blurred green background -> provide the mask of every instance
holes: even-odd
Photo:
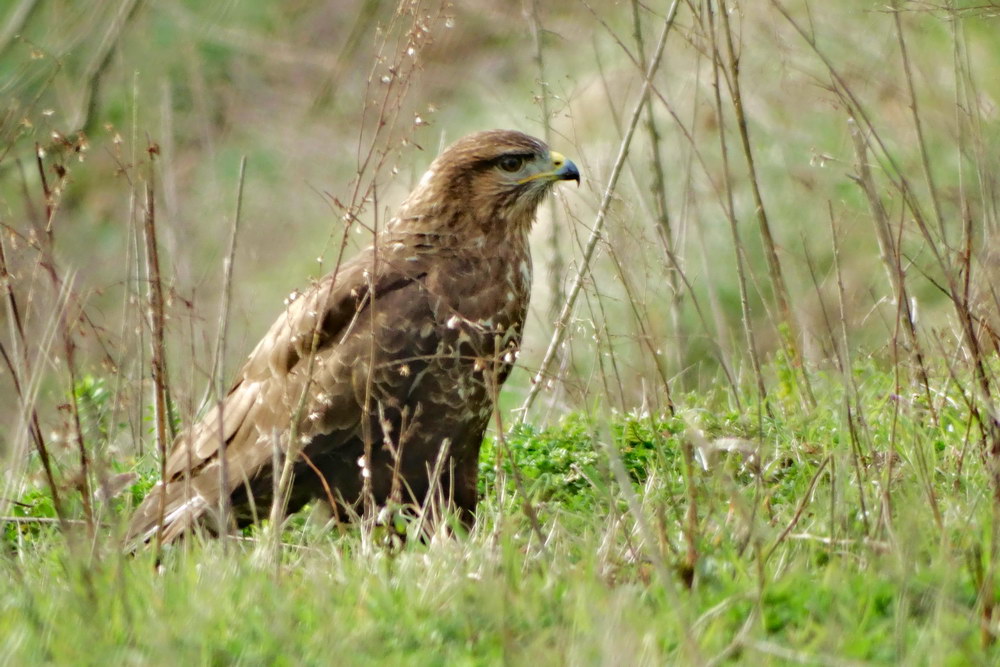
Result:
[[[992,664],[998,652],[997,372],[1000,119],[1000,8],[996,1],[752,0],[679,3],[646,101],[643,74],[673,5],[660,1],[222,0],[4,0],[0,2],[0,251],[0,515],[0,578],[14,582],[0,593],[0,660],[47,663],[254,663],[544,664],[799,663]],[[167,306],[166,340],[176,428],[190,422],[282,310],[286,295],[331,269],[352,217],[347,253],[369,242],[442,147],[470,131],[511,127],[544,137],[581,167],[582,185],[556,188],[533,230],[534,292],[522,353],[501,397],[503,427],[484,442],[478,526],[468,538],[379,544],[375,528],[334,529],[319,505],[290,521],[276,570],[256,529],[231,541],[187,541],[154,571],[153,552],[123,557],[116,525],[156,481],[144,223],[152,194]],[[523,427],[510,429],[541,361],[604,199],[608,213],[555,362]],[[243,157],[247,159],[223,371],[215,371],[225,270]],[[782,313],[759,224],[757,189],[788,290],[788,316]],[[908,299],[898,303],[878,241],[880,224],[894,241]],[[28,428],[35,409],[56,470],[48,485]],[[61,492],[70,523],[57,527],[52,489]],[[90,457],[93,496],[80,475],[83,456]],[[617,155],[625,155],[618,181],[608,188]],[[741,143],[741,108],[754,167]]]
[[[148,342],[140,306],[145,297],[139,225],[151,143],[158,149],[153,170],[158,231],[169,300],[168,344],[176,392],[193,412],[211,377],[226,249],[233,222],[240,158],[249,160],[236,253],[226,378],[279,312],[285,295],[331,268],[349,207],[368,225],[386,220],[442,146],[472,130],[506,126],[544,137],[578,163],[585,178],[581,189],[559,188],[553,206],[544,206],[534,234],[535,292],[521,364],[504,397],[508,407],[519,404],[547,343],[562,294],[573,275],[643,81],[640,64],[650,58],[669,3],[589,2],[384,2],[374,1],[80,2],[15,0],[0,10],[0,214],[14,289],[28,308],[24,320],[33,340],[48,340],[57,294],[39,267],[45,200],[34,153],[41,146],[49,183],[60,182],[52,225],[53,258],[90,322],[76,324],[81,372],[125,378],[140,408]],[[737,383],[749,382],[733,238],[725,211],[731,198],[746,268],[751,326],[765,359],[781,349],[781,336],[730,93],[723,79],[717,107],[713,53],[722,53],[719,18],[697,3],[682,3],[653,82],[652,102],[631,144],[602,238],[544,404],[556,412],[595,404],[622,410],[661,404],[665,377],[677,393],[719,386],[720,359],[728,360]],[[935,209],[924,175],[893,13],[882,3],[854,1],[831,3],[742,3],[729,9],[757,178],[790,291],[798,346],[810,364],[828,367],[835,347],[830,325],[841,317],[830,234],[839,235],[849,344],[861,354],[886,357],[897,311],[881,263],[870,210],[860,188],[843,89],[856,98],[928,213]],[[997,226],[998,90],[995,10],[970,2],[941,7],[901,1],[899,8],[940,217],[933,232],[955,258],[962,253],[965,219],[973,225],[975,287],[987,304],[992,264],[987,252]],[[903,249],[921,331],[952,331],[942,275],[891,183],[897,174],[873,156],[872,166]],[[685,282],[680,281],[663,247],[659,187]],[[41,390],[53,406],[65,395],[65,383],[45,378]],[[791,19],[813,36],[815,49],[796,31]],[[350,237],[349,252],[369,239],[360,233]],[[364,161],[372,146],[382,161]]]

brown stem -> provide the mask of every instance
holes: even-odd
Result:
[[[791,311],[789,292],[784,278],[769,219],[759,185],[741,91],[739,58],[734,47],[728,9],[724,0],[718,0],[725,42],[729,75],[727,79],[742,149],[746,161],[758,225],[765,252],[770,280],[781,318],[787,329],[782,337],[793,367],[800,371],[807,406],[813,408],[817,405],[808,375],[802,363],[798,348],[798,328]]]
[[[235,211],[232,223],[229,248],[224,264],[223,289],[222,305],[220,310],[219,333],[216,352],[215,367],[213,371],[216,387],[216,401],[218,409],[219,447],[220,456],[219,479],[219,508],[221,529],[219,533],[225,548],[225,538],[229,531],[230,523],[229,472],[228,468],[227,445],[224,426],[225,390],[226,383],[225,362],[226,343],[228,335],[228,322],[232,288],[232,279],[238,233],[242,207],[247,158],[243,156],[240,162]]]
[[[720,83],[721,64],[719,50],[715,42],[714,13],[709,3],[706,7],[709,23],[709,32],[712,36],[713,44],[712,54],[713,88],[715,108],[720,127],[718,132],[723,166],[724,207],[733,240],[744,333],[757,387],[759,412],[762,405],[770,414],[770,408],[755,336],[752,325],[743,252],[744,248],[736,221],[735,206],[729,166],[728,148],[723,125],[723,109],[721,100]]]
[[[167,473],[167,405],[166,396],[167,374],[165,354],[165,323],[164,302],[155,223],[155,201],[153,163],[154,150],[150,150],[147,179],[145,185],[144,241],[146,254],[148,311],[151,333],[151,371],[154,393],[153,397],[156,441],[160,459],[161,492],[159,496],[159,502],[156,537],[156,560],[159,561],[162,547],[162,534],[165,512]]]
[[[520,411],[518,423],[523,423],[530,407],[544,384],[542,380],[546,375],[565,336],[580,291],[589,271],[589,266],[597,245],[602,236],[603,227],[611,205],[617,182],[629,150],[634,133],[644,107],[643,100],[652,86],[652,78],[659,67],[668,35],[673,24],[679,2],[675,0],[672,4],[664,23],[653,57],[644,75],[644,81],[638,104],[633,109],[629,124],[619,146],[618,152],[594,222],[591,234],[587,241],[576,277],[563,305],[547,349]]]
[[[548,248],[547,257],[550,298],[548,310],[551,317],[557,316],[564,297],[562,280],[565,264],[559,241],[561,231],[556,223],[557,210],[555,199],[550,197],[548,203],[550,215],[550,226],[547,240]],[[531,0],[530,9],[525,11],[531,28],[534,50],[534,59],[538,75],[539,99],[542,113],[543,135],[545,142],[551,145],[552,132],[550,122],[549,88],[546,76],[542,35],[544,30],[539,17],[538,0]]]

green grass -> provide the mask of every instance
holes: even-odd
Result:
[[[319,2],[141,3],[116,36],[117,1],[85,10],[63,3],[16,0],[0,8],[0,236],[7,264],[0,297],[0,664],[698,664],[996,664],[1000,505],[974,412],[997,412],[999,306],[989,289],[1000,282],[995,250],[998,230],[997,19],[989,4],[802,0],[681,2],[647,111],[636,131],[563,345],[524,426],[513,426],[554,327],[552,280],[572,281],[641,85],[635,18],[648,59],[665,15],[658,3],[538,3],[538,26],[522,11],[537,3],[447,2]],[[224,367],[227,382],[293,290],[330,269],[344,230],[343,208],[360,204],[363,224],[384,223],[441,146],[472,130],[512,126],[542,136],[579,165],[585,180],[544,207],[532,239],[536,273],[522,354],[498,401],[504,436],[492,433],[482,449],[479,523],[470,535],[397,543],[386,528],[328,528],[322,507],[309,508],[288,522],[279,568],[269,561],[256,528],[227,543],[191,540],[167,553],[158,572],[151,553],[120,554],[122,525],[158,477],[150,396],[148,300],[141,225],[144,185],[152,172],[167,313],[167,349],[176,428],[192,423],[212,378],[220,298],[241,157],[248,158]],[[877,238],[878,207],[886,210],[930,379],[921,384]],[[137,475],[136,483],[111,500],[95,500],[97,529],[88,535],[78,488],[79,436],[90,459],[90,484],[107,475]],[[714,81],[713,65],[729,61],[720,17],[729,8],[755,171],[742,152],[731,83]],[[750,185],[759,186],[789,290],[791,319],[779,313]],[[63,533],[23,415],[36,410],[70,527]],[[665,253],[657,219],[661,187],[685,280],[672,304],[674,260]],[[92,92],[96,103],[86,123],[88,150],[79,154],[53,137],[77,139],[83,100]],[[848,120],[863,111],[868,149],[858,156]],[[756,340],[768,402],[760,402],[747,336]],[[397,80],[408,92],[385,97],[390,63],[398,56]],[[963,336],[959,315],[975,319],[980,353]],[[382,168],[358,164],[368,147],[386,151]],[[783,336],[790,335],[804,360],[814,399]],[[984,391],[971,369],[981,360],[991,385]],[[407,55],[411,28],[429,38]],[[533,30],[538,29],[545,69],[538,71]],[[354,227],[347,253],[369,240]],[[877,207],[862,189],[864,160]],[[664,159],[662,180],[651,162],[654,150]],[[932,230],[925,236],[914,222],[920,211]],[[46,204],[58,204],[47,237]],[[108,46],[107,67],[88,80]],[[146,138],[161,148],[151,166]],[[58,190],[47,202],[41,175]],[[48,147],[39,172],[35,144]],[[917,137],[914,96],[926,153]]]
[[[368,539],[357,527],[338,533],[305,517],[286,531],[281,568],[266,564],[253,541],[191,541],[168,552],[158,573],[148,551],[129,558],[118,553],[114,529],[101,529],[92,541],[78,527],[68,542],[51,526],[7,524],[0,570],[10,584],[0,595],[0,653],[12,663],[100,664],[110,662],[177,663],[385,664],[580,663],[652,664],[727,656],[757,663],[867,661],[879,663],[956,664],[994,661],[996,649],[981,647],[978,598],[992,522],[988,483],[974,451],[956,476],[963,432],[946,419],[935,429],[924,411],[887,397],[894,377],[872,363],[855,371],[863,405],[876,406],[866,415],[869,440],[889,444],[897,402],[895,450],[899,456],[887,488],[884,459],[862,449],[857,466],[846,441],[841,384],[818,373],[813,377],[822,407],[809,414],[775,405],[779,416],[761,424],[691,395],[679,417],[621,416],[609,426],[639,497],[650,533],[644,535],[610,474],[597,417],[575,414],[546,429],[521,426],[505,438],[527,494],[517,495],[508,458],[496,469],[499,441],[488,441],[482,456],[483,497],[477,526],[471,535],[394,544]],[[698,427],[703,448],[726,438],[742,438],[760,454],[756,463],[746,451],[714,451],[688,478],[681,450]],[[539,516],[544,548],[522,512],[525,496]],[[20,514],[51,516],[41,493],[21,499],[34,509]],[[133,500],[127,493],[102,515],[113,525]],[[689,543],[695,550],[693,585],[687,588],[682,577]],[[930,488],[915,461],[918,447],[931,464]],[[698,514],[692,531],[686,518],[692,484]],[[942,521],[938,526],[928,504],[928,487],[936,494]],[[797,523],[782,542],[777,539],[801,509]],[[861,516],[859,492],[866,493],[867,518]],[[666,562],[667,580],[655,566],[658,555]],[[889,523],[882,512],[886,502],[893,507]]]

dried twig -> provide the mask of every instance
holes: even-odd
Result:
[[[721,126],[724,118],[721,96],[720,76],[722,73],[721,54],[715,40],[714,14],[710,3],[706,5],[709,33],[713,42],[712,57],[713,88],[715,109],[720,125],[718,134],[723,166],[723,194],[724,208],[733,241],[737,275],[740,295],[741,313],[744,332],[758,393],[758,415],[762,414],[765,409],[770,414],[770,405],[767,399],[767,391],[763,376],[762,366],[752,323],[746,274],[744,248],[737,224],[726,137],[726,133]]]
[[[589,266],[598,243],[601,238],[606,217],[611,204],[620,173],[625,162],[633,136],[645,106],[645,98],[652,85],[652,79],[658,69],[663,53],[667,37],[673,24],[679,2],[674,0],[667,15],[651,62],[644,74],[644,81],[638,102],[633,109],[628,127],[622,140],[589,237],[575,279],[564,303],[544,357],[534,377],[533,383],[525,400],[520,409],[517,423],[523,423],[531,406],[544,383],[542,381],[546,375],[567,332],[569,321],[573,314],[575,303],[589,270]]]
[[[157,447],[160,457],[160,475],[162,485],[167,483],[166,473],[168,440],[167,430],[167,401],[166,397],[167,373],[165,350],[165,309],[156,233],[153,161],[155,151],[150,145],[147,178],[145,184],[144,239],[146,258],[148,313],[151,336],[151,371],[153,383],[154,424]],[[156,535],[156,553],[158,562],[162,549],[162,532],[164,520],[166,492],[160,494]]]
[[[746,160],[754,206],[762,242],[765,252],[771,284],[782,320],[787,330],[782,337],[792,363],[800,372],[806,405],[810,408],[815,407],[816,402],[809,377],[803,364],[799,350],[798,327],[791,311],[790,298],[760,187],[751,144],[740,85],[740,68],[739,57],[734,46],[729,11],[724,0],[719,0],[719,14],[721,18],[727,57],[728,75],[727,79],[743,153]]]
[[[677,261],[677,235],[674,228],[676,223],[671,218],[667,201],[666,173],[661,154],[661,136],[656,121],[652,96],[647,89],[645,97],[646,113],[645,124],[648,137],[651,144],[652,192],[656,206],[656,219],[660,236],[671,264],[667,274],[670,287],[669,306],[674,335],[671,344],[671,356],[677,368],[681,366],[685,357],[684,337],[680,335],[682,291],[680,274],[681,268]],[[638,60],[644,71],[648,65],[646,60],[639,0],[631,0],[634,36]]]
[[[767,551],[763,558],[764,562],[768,561],[775,551],[796,526],[809,502],[816,484],[826,466],[832,460],[832,455],[828,455],[821,463],[812,477],[806,491],[803,495],[792,518],[774,543]]]
[[[550,227],[547,242],[549,250],[546,254],[550,297],[548,311],[551,317],[556,317],[563,302],[564,292],[562,279],[565,263],[560,245],[560,229],[557,220],[557,206],[554,198],[550,197],[548,203],[550,218]],[[550,122],[549,87],[545,66],[543,43],[544,30],[538,13],[538,0],[530,0],[530,8],[525,7],[525,14],[530,26],[533,40],[535,65],[537,70],[539,92],[538,99],[541,109],[544,142],[552,144],[552,131]]]
[[[0,352],[10,373],[19,402],[26,413],[25,421],[28,425],[29,434],[41,461],[57,517],[65,519],[58,487],[55,481],[50,455],[40,427],[37,409],[33,401],[29,399],[30,394],[23,388],[17,362],[9,355],[4,347],[0,344]],[[9,321],[14,323],[15,331],[14,341],[21,352],[22,369],[27,373],[27,344],[18,301],[13,289],[13,282],[8,267],[4,240],[0,235],[0,285],[3,289]]]
[[[219,501],[220,527],[219,535],[224,541],[230,525],[229,486],[229,476],[227,454],[227,444],[224,426],[224,411],[226,387],[225,359],[229,314],[232,291],[232,275],[241,215],[247,158],[242,156],[240,163],[235,210],[232,223],[228,253],[224,261],[223,293],[219,319],[217,345],[213,375],[215,382],[216,401],[218,410],[219,443],[220,461],[219,478],[220,488]]]

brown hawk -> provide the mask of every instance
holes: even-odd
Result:
[[[471,523],[477,500],[478,454],[499,388],[507,377],[520,341],[528,304],[532,273],[528,237],[537,207],[554,181],[580,179],[575,165],[537,139],[515,131],[493,130],[468,135],[441,152],[374,244],[293,300],[254,349],[225,399],[176,440],[166,463],[166,479],[156,485],[136,510],[126,538],[133,547],[151,538],[162,525],[162,541],[170,542],[198,524],[218,533],[220,500],[228,498],[232,521],[242,526],[268,514],[281,461],[293,438],[293,481],[288,499],[289,512],[316,498],[328,498],[341,518],[358,513],[367,497],[375,507],[391,501],[428,506],[432,495],[456,506],[464,522]],[[221,474],[221,452],[225,455],[225,474]]]

